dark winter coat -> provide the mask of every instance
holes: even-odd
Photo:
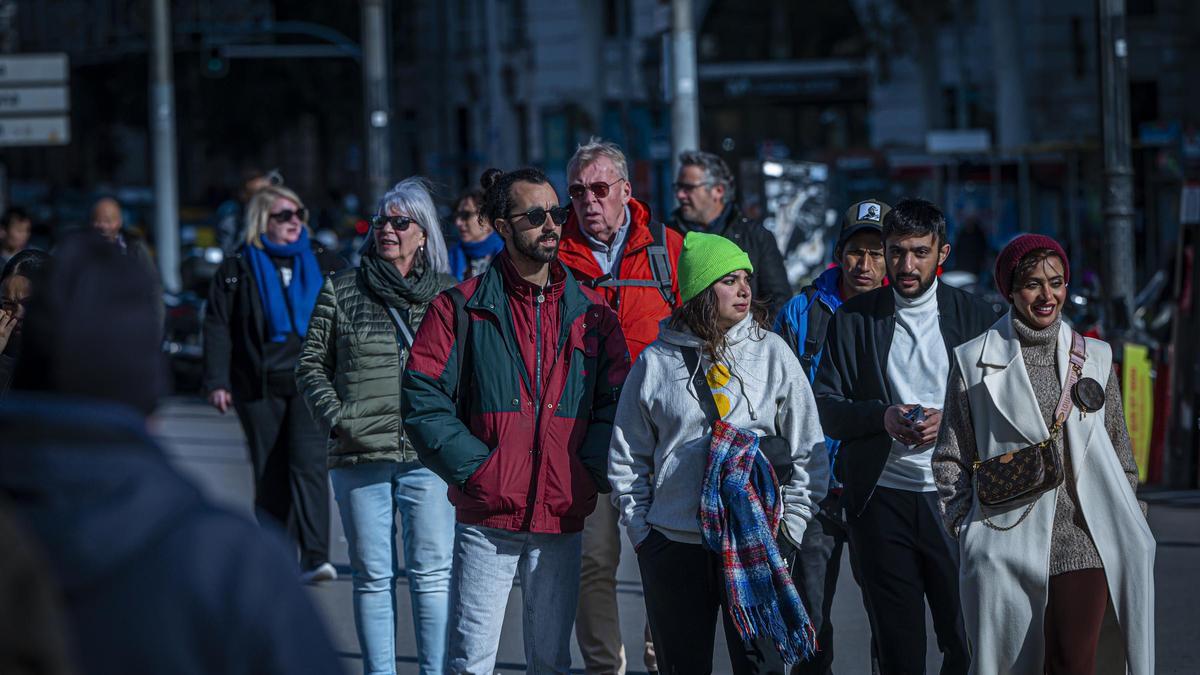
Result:
[[[456,313],[447,292],[435,298],[419,330],[405,371],[401,403],[404,426],[423,464],[447,481],[458,522],[507,530],[546,533],[577,533],[595,506],[597,492],[608,492],[607,469],[608,448],[619,395],[630,365],[626,345],[616,316],[599,295],[580,285],[562,263],[551,263],[551,282],[541,290],[519,278],[506,253],[501,253],[484,274],[460,284],[470,322],[462,381],[466,396],[461,420],[454,397],[461,375],[456,357]]]
[[[249,262],[240,250],[221,263],[212,280],[207,301],[203,328],[204,342],[204,364],[203,387],[207,393],[221,388],[230,391],[236,400],[256,400],[265,396],[267,375],[262,366],[266,327],[261,298]],[[323,272],[327,274],[343,267],[345,262],[313,240],[312,249]]]
[[[753,298],[767,304],[770,317],[774,318],[793,295],[782,256],[774,235],[763,226],[761,222],[743,215],[736,205],[729,204],[713,224],[696,224],[681,218],[678,211],[673,213],[670,226],[685,235],[690,231],[697,231],[724,236],[738,244],[748,255],[755,270],[750,280]]]
[[[890,454],[892,441],[884,426],[884,414],[888,407],[908,403],[894,398],[887,377],[887,361],[895,329],[895,297],[893,288],[882,287],[850,299],[837,310],[829,326],[823,355],[813,387],[823,429],[826,435],[841,442],[834,469],[835,477],[845,486],[843,502],[853,515],[860,514],[870,498]],[[940,282],[936,290],[941,334],[947,352],[949,361],[953,363],[953,349],[983,333],[997,320],[997,314],[990,304],[964,291]]]
[[[282,539],[245,519],[209,504],[195,487],[170,466],[160,448],[145,434],[145,418],[131,408],[94,399],[24,396],[7,398],[0,407],[0,492],[11,501],[13,513],[37,540],[63,595],[74,660],[85,673],[151,673],[253,675],[268,673],[333,673],[341,669],[316,610],[298,581],[299,571]]]

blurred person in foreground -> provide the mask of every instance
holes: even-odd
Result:
[[[632,360],[658,336],[660,323],[678,303],[677,263],[684,237],[653,219],[649,206],[633,197],[626,157],[617,145],[594,138],[578,147],[567,168],[572,210],[564,227],[559,257],[582,283],[598,291],[617,315]],[[625,672],[626,659],[620,631],[616,575],[622,549],[617,510],[609,500],[599,500],[595,510],[586,520],[583,534],[580,597],[576,621],[576,637],[587,672],[620,674]],[[643,660],[648,671],[658,670],[648,626],[643,647]]]
[[[0,267],[4,266],[11,258],[28,247],[32,232],[32,221],[27,212],[19,207],[9,207],[0,218]]]
[[[36,289],[42,284],[50,256],[42,251],[28,249],[17,254],[5,264],[0,275],[0,396],[9,388],[23,346],[23,323],[28,305]]]
[[[774,235],[764,227],[762,223],[743,214],[734,202],[735,192],[734,177],[725,161],[713,153],[698,151],[687,151],[679,154],[680,167],[674,186],[678,207],[672,215],[670,225],[683,234],[694,231],[720,235],[733,241],[748,254],[756,271],[750,280],[754,297],[767,305],[768,317],[775,317],[781,308],[793,295],[779,247]]]
[[[195,486],[177,472],[147,432],[147,420],[164,388],[165,375],[154,324],[155,301],[142,269],[125,264],[116,250],[90,235],[78,235],[60,246],[46,285],[35,297],[26,320],[27,346],[15,379],[13,395],[0,406],[0,492],[11,500],[15,514],[35,536],[62,591],[74,660],[85,673],[335,673],[340,667],[316,611],[297,581],[286,545],[237,516],[208,503]]]
[[[449,247],[448,255],[451,274],[460,281],[472,278],[483,273],[492,260],[504,247],[504,240],[481,214],[484,194],[481,188],[473,188],[466,191],[459,197],[454,214],[454,223],[459,235],[459,240]]]
[[[456,512],[447,673],[493,673],[510,589],[518,576],[524,599],[522,617],[526,660],[530,673],[566,673],[571,666],[570,640],[578,599],[582,530],[600,492],[607,492],[606,454],[620,387],[628,372],[627,350],[616,317],[597,294],[581,285],[556,257],[567,212],[545,174],[528,168],[505,173],[492,169],[483,175],[485,216],[506,240],[506,247],[485,273],[435,297],[421,326],[405,369],[401,402],[404,426],[423,464],[447,481]]]
[[[312,412],[328,435],[328,468],[347,540],[353,573],[354,609],[365,674],[395,673],[396,573],[402,564],[407,576],[420,671],[424,674],[439,675],[444,664],[455,510],[446,498],[447,483],[418,462],[417,454],[402,428],[400,412],[400,376],[416,332],[433,297],[456,282],[448,273],[445,245],[426,180],[415,177],[399,182],[384,196],[378,214],[371,220],[370,244],[358,268],[343,270],[326,281],[317,302],[296,370],[297,382]],[[403,560],[397,556],[394,545],[397,524],[402,532]]]
[[[160,301],[156,307],[156,323],[159,327],[158,335],[162,335],[165,316],[165,307],[161,300],[163,289],[159,277],[159,273],[144,239],[141,235],[124,228],[123,212],[119,203],[111,197],[100,198],[93,206],[91,224],[93,229],[98,232],[108,241],[117,246],[122,255],[145,271],[147,283],[154,294]]]
[[[994,276],[997,288],[1010,304],[1010,311],[981,336],[955,349],[942,426],[933,460],[944,523],[963,551],[960,569],[962,608],[977,673],[1111,673],[1154,674],[1154,539],[1136,495],[1138,476],[1122,406],[1122,395],[1109,343],[1081,337],[1061,320],[1070,280],[1070,263],[1061,245],[1050,237],[1028,234],[1016,238],[998,255]],[[1041,444],[1054,454],[1045,472],[1058,474],[1056,483],[998,507],[986,497],[992,484],[980,462],[1019,465],[1012,453],[1029,456],[1025,449]],[[1120,625],[1116,635],[1101,635],[1109,607]],[[1116,654],[1098,659],[1098,651],[1115,648]]]
[[[309,238],[308,211],[295,193],[282,186],[269,186],[256,193],[248,206],[245,244],[221,263],[211,283],[204,322],[204,387],[210,403],[223,414],[233,407],[246,434],[255,480],[255,504],[260,520],[271,520],[288,528],[299,546],[304,579],[310,582],[336,579],[336,570],[329,562],[329,499],[325,441],[296,385],[294,371],[324,277],[340,265],[337,257]]]
[[[843,302],[882,286],[886,274],[881,223],[891,206],[877,200],[869,199],[851,205],[845,215],[834,252],[835,264],[788,302],[775,320],[775,332],[782,336],[797,356],[810,382],[815,379],[830,321]],[[833,647],[832,603],[841,567],[842,552],[848,538],[844,510],[841,504],[842,487],[830,472],[829,495],[821,502],[819,512],[810,522],[798,551],[793,578],[804,597],[818,637],[818,652],[816,657],[793,668],[794,675],[831,673],[834,658]],[[839,444],[837,440],[825,438],[831,467],[835,465]],[[857,580],[857,564],[852,553],[851,562]]]

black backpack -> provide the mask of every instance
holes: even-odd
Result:
[[[829,323],[832,317],[832,312],[825,303],[816,300],[816,288],[810,285],[800,291],[808,299],[807,325],[806,336],[803,344],[797,344],[795,335],[788,335],[784,336],[794,349],[805,372],[811,377],[815,375],[812,371],[813,363],[817,355],[823,348]]]

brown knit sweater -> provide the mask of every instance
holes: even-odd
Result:
[[[973,502],[971,467],[978,454],[964,378],[957,369],[951,375],[938,444],[933,459],[933,469],[941,497],[942,515],[948,529],[955,537]],[[1054,444],[1064,465],[1066,480],[1057,490],[1050,556],[1050,576],[1083,569],[1103,568],[1102,563],[1079,507],[1070,454],[1065,449],[1066,435]],[[1022,356],[1047,429],[1053,424],[1053,415],[1061,394],[1062,384],[1058,377],[1056,362],[1057,339],[1060,322],[1038,332],[1015,318],[1013,324],[1021,343]],[[1120,389],[1115,372],[1110,372],[1106,388],[1105,416],[1106,430],[1132,487],[1136,490],[1138,477],[1124,417]]]

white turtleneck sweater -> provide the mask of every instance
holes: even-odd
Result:
[[[943,409],[949,373],[949,359],[940,328],[937,298],[938,281],[936,280],[922,296],[910,300],[896,293],[895,330],[887,360],[887,379],[896,399],[906,404],[918,404],[926,408]],[[919,492],[936,491],[931,462],[935,443],[915,447],[893,440],[890,455],[877,484],[888,488]]]

